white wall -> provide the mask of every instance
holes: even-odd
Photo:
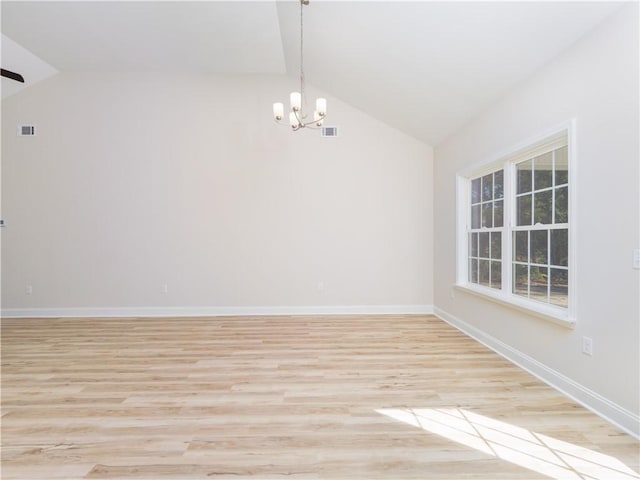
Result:
[[[638,101],[638,4],[624,8],[452,137],[435,149],[435,195],[437,199],[435,219],[435,302],[438,313],[629,430],[638,434],[640,359],[639,351],[640,289],[639,271],[632,268],[632,250],[640,246],[639,128]],[[493,158],[510,147],[575,117],[576,121],[577,155],[577,217],[574,225],[577,238],[577,326],[572,330],[459,291],[451,298],[455,275],[455,174],[460,170]],[[593,357],[580,353],[583,335],[593,338]]]
[[[271,118],[271,102],[286,100],[296,81],[278,76],[208,76],[132,74],[62,74],[2,101],[2,213],[9,226],[2,229],[2,307],[5,315],[57,314],[84,313],[226,313],[277,311],[284,313],[296,311],[395,311],[428,310],[432,303],[432,148],[330,97],[328,125],[339,125],[339,138],[321,138],[318,131],[291,132],[289,128],[276,126]],[[37,137],[16,137],[16,124],[29,121],[37,125]],[[25,285],[33,285],[33,295],[25,295]]]

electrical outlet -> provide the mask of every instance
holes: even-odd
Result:
[[[582,349],[582,353],[591,356],[593,355],[593,341],[591,338],[587,337],[583,337]]]
[[[32,295],[33,293],[33,289],[32,285],[26,285],[25,288],[25,294],[28,295]]]
[[[164,284],[161,286],[161,290],[163,294],[169,293],[168,292],[168,284]]]
[[[633,254],[633,268],[636,269],[640,269],[640,249],[634,249]]]

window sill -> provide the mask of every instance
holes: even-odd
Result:
[[[551,322],[564,327],[573,329],[575,326],[575,319],[570,318],[568,311],[558,307],[549,306],[528,300],[520,298],[514,295],[505,296],[504,294],[496,292],[488,288],[465,284],[457,284],[453,287],[465,293],[471,294],[482,298],[526,313]]]

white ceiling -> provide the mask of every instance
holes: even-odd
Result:
[[[622,5],[617,2],[521,2],[333,1],[313,0],[305,10],[305,70],[307,82],[434,146],[557,55]],[[299,75],[299,5],[296,1],[96,2],[20,2],[2,1],[2,33],[60,71],[174,71],[232,73],[258,73]],[[3,68],[11,69],[6,62],[12,58],[2,42]]]
[[[25,83],[21,83],[2,77],[1,89],[2,93],[2,98],[15,94],[33,84],[45,79],[58,73],[56,69],[3,34],[1,35],[2,48],[2,67],[13,72],[19,72],[25,79]]]

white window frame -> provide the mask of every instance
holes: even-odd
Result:
[[[508,149],[504,152],[493,156],[487,161],[458,172],[456,180],[457,219],[456,288],[565,326],[572,328],[576,322],[575,308],[576,302],[576,264],[575,260],[576,204],[575,118]],[[569,193],[568,198],[568,261],[569,265],[568,274],[568,306],[563,307],[529,299],[512,293],[513,271],[513,259],[512,244],[513,232],[517,230],[515,219],[515,175],[517,163],[557,148],[565,138],[567,147]],[[501,169],[504,169],[504,193],[502,243],[502,288],[498,289],[469,282],[469,254],[468,233],[471,223],[471,180]]]

